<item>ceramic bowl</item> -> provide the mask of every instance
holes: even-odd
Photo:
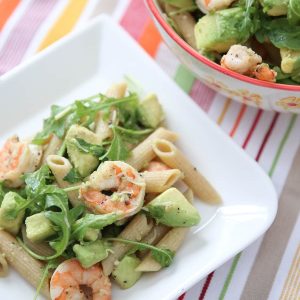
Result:
[[[172,28],[167,22],[163,12],[160,7],[157,0],[145,0],[146,4],[163,39],[171,50],[180,60],[184,65],[194,73],[197,78],[213,89],[227,97],[231,98],[242,103],[266,110],[274,110],[280,112],[287,112],[300,113],[300,86],[294,85],[289,85],[266,82],[245,76],[226,69],[208,59],[199,53],[185,42]]]

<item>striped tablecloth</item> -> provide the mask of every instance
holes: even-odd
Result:
[[[40,51],[100,13],[109,14],[127,30],[131,35],[176,82],[223,130],[251,156],[255,159],[271,178],[280,197],[279,210],[276,220],[268,232],[245,250],[237,255],[221,267],[210,274],[179,298],[183,300],[208,299],[239,299],[250,300],[283,299],[289,300],[300,299],[300,168],[300,116],[267,112],[239,104],[214,92],[205,86],[183,67],[162,41],[149,16],[142,0],[16,0],[0,0],[0,75],[8,71],[27,58]]]

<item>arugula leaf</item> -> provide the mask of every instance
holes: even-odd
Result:
[[[91,144],[80,138],[75,138],[71,141],[81,152],[86,153],[92,154],[93,156],[100,157],[104,155],[106,151],[101,145]]]
[[[128,141],[126,142],[132,143],[134,144],[139,142],[145,138],[147,136],[154,130],[150,128],[149,129],[137,130],[129,129],[118,126],[114,126],[115,129],[118,134],[121,135],[122,139]]]
[[[72,227],[71,238],[79,241],[82,242],[87,229],[91,228],[100,229],[100,230],[105,227],[113,223],[118,220],[119,216],[118,214],[114,213],[111,213],[102,215],[87,214],[83,217],[75,222]]]
[[[126,144],[123,140],[121,136],[114,127],[112,127],[113,133],[114,134],[112,142],[106,154],[102,157],[100,158],[102,159],[106,157],[110,160],[119,160],[124,161],[128,158],[130,154],[130,150],[128,148]]]
[[[134,93],[126,97],[118,99],[113,98],[109,98],[101,94],[98,94],[82,100],[78,100],[71,104],[65,107],[62,107],[55,105],[51,107],[51,113],[50,117],[45,120],[42,131],[37,134],[32,142],[40,145],[46,143],[52,134],[56,134],[59,138],[63,138],[67,130],[74,124],[79,124],[83,126],[87,126],[91,125],[94,121],[98,112],[101,110],[104,110],[113,106],[117,106],[125,103],[128,105],[132,102],[137,102],[137,97]],[[96,99],[98,102],[93,101]]]
[[[295,25],[300,23],[300,2],[297,0],[289,0],[288,11],[287,17],[289,22],[291,25]]]
[[[146,250],[146,249],[150,250],[153,258],[163,267],[168,267],[172,262],[175,255],[175,253],[169,249],[160,248],[146,243],[138,242],[130,240],[119,238],[109,238],[105,239],[108,241],[112,241],[119,242],[132,245],[135,246],[134,250]]]
[[[3,182],[0,182],[0,207],[1,205],[3,200],[6,193],[4,189]]]
[[[83,179],[79,173],[76,168],[72,168],[68,173],[63,179],[63,180],[68,182],[70,183],[74,183],[81,182]]]
[[[300,50],[300,25],[297,26],[289,24],[288,20],[285,18],[268,18],[266,17],[262,19],[262,27],[256,34],[257,40],[261,43],[265,42],[265,40],[269,40],[275,47],[280,48],[286,48],[294,50]]]

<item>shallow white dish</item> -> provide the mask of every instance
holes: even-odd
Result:
[[[223,207],[214,207],[203,204],[199,201],[195,202],[202,216],[201,225],[192,228],[183,247],[179,251],[172,266],[158,273],[145,276],[132,288],[124,291],[115,286],[113,288],[113,299],[148,300],[158,299],[162,300],[173,299],[209,273],[243,249],[265,232],[274,219],[277,208],[277,198],[271,181],[255,162],[250,158],[201,111],[185,94],[122,29],[106,16],[101,16],[84,29],[74,33],[9,73],[0,78],[0,144],[7,137],[15,133],[21,136],[27,136],[38,131],[42,124],[42,119],[49,114],[50,105],[54,103],[64,103],[105,90],[111,83],[120,81],[126,73],[139,80],[145,90],[157,92],[166,112],[168,127],[180,134],[179,146],[190,158],[198,169],[202,171],[222,195],[224,202]],[[10,276],[0,280],[0,289],[1,299],[33,299],[34,289],[22,278],[13,271]]]

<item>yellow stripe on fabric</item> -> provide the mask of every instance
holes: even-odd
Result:
[[[297,296],[299,297],[299,285],[300,279],[299,275],[300,267],[300,246],[298,246],[298,248],[294,257],[292,264],[285,282],[283,290],[280,297],[280,300],[298,299]]]
[[[232,101],[232,99],[228,98],[227,98],[223,107],[222,111],[217,120],[217,124],[220,125],[221,125],[227,112]]]
[[[49,31],[39,47],[37,51],[40,51],[47,47],[67,34],[72,30],[81,15],[82,12],[86,6],[89,0],[69,0],[67,5],[62,13],[57,20],[53,26]]]

